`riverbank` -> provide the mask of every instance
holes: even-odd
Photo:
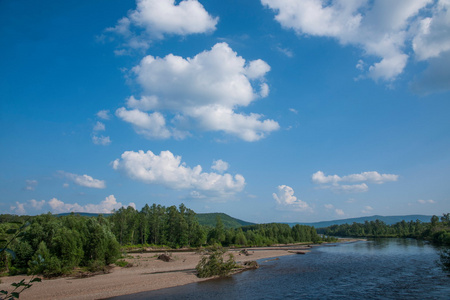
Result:
[[[158,253],[138,253],[130,254],[125,260],[134,266],[130,267],[113,267],[110,273],[83,278],[68,277],[44,280],[40,283],[34,283],[32,287],[21,294],[19,299],[100,299],[183,285],[208,280],[196,277],[195,268],[201,258],[201,254],[196,252],[175,252],[169,254],[173,260],[166,262],[157,259]],[[228,252],[233,254],[237,262],[241,262],[272,258],[309,251],[307,245],[295,245],[283,246],[247,248],[249,256],[239,253],[240,249],[232,249]],[[25,276],[1,277],[0,289],[11,290],[11,283],[21,281]]]

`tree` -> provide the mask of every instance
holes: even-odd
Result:
[[[211,249],[209,255],[204,255],[196,267],[197,272],[197,276],[201,278],[205,278],[209,277],[216,276],[224,277],[229,275],[234,268],[236,268],[236,263],[232,254],[229,254],[228,260],[224,261],[223,257],[226,251],[226,250],[220,247]]]

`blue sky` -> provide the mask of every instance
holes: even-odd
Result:
[[[28,1],[0,1],[0,95],[1,99],[0,116],[0,212],[20,214],[58,213],[71,211],[104,212],[131,204],[140,210],[147,202],[167,206],[184,204],[198,212],[222,212],[251,222],[309,222],[369,215],[440,214],[450,211],[450,117],[450,4],[449,0],[362,1],[280,0],[174,1],[168,0]]]

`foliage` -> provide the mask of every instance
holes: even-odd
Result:
[[[449,214],[443,214],[440,222],[438,216],[433,216],[430,221],[430,223],[421,222],[420,220],[407,222],[403,220],[392,225],[388,225],[379,220],[373,221],[367,221],[363,224],[359,223],[336,225],[321,229],[320,232],[326,235],[335,236],[369,237],[408,237],[428,240],[436,244],[445,245],[450,245],[450,218]]]
[[[3,245],[0,249],[0,257],[2,257],[2,266],[8,271],[9,263],[7,252],[13,259],[17,258],[16,252],[8,248],[11,244],[15,242],[16,240],[29,224],[26,219],[13,219],[9,219],[14,226],[18,224],[21,226],[18,228],[10,228],[3,233],[0,242]],[[30,288],[34,282],[41,282],[41,279],[36,277],[33,275],[27,282],[23,279],[19,282],[15,282],[10,285],[15,288],[9,292],[5,290],[0,290],[0,299],[14,299],[19,298],[20,294],[26,289]],[[8,235],[12,235],[9,240],[5,239],[5,233]],[[25,249],[21,249],[26,253],[29,254],[26,246]],[[26,256],[22,253],[18,257]]]
[[[73,214],[61,217],[48,214],[32,217],[28,227],[21,232],[11,244],[11,249],[15,254],[15,260],[4,261],[5,269],[11,274],[19,274],[24,273],[41,274],[45,277],[53,277],[70,273],[77,267],[84,267],[98,269],[115,262],[120,255],[120,246],[111,230],[109,221],[101,216],[88,218]],[[9,223],[2,223],[0,227],[13,226]]]
[[[146,205],[139,212],[131,207],[117,209],[109,219],[112,225],[112,231],[121,245],[151,244],[160,245],[167,245],[173,248],[188,247],[198,247],[204,244],[206,239],[206,235],[203,228],[199,224],[195,212],[187,208],[182,203],[178,208],[175,206],[166,207],[154,204],[152,206]]]
[[[445,248],[440,250],[440,264],[443,270],[449,273],[449,277],[450,275],[450,248]]]
[[[33,284],[31,283],[37,282],[41,282],[41,279],[33,276],[26,283],[25,279],[23,279],[19,282],[10,284],[15,288],[10,292],[4,290],[0,290],[0,299],[18,299],[20,295],[24,290],[30,288]]]
[[[114,263],[118,266],[121,267],[125,267],[125,268],[133,266],[133,264],[124,260],[118,260]]]
[[[228,260],[224,261],[224,255],[226,251],[224,248],[218,247],[210,250],[209,254],[202,256],[200,261],[196,267],[197,272],[197,276],[201,278],[206,278],[214,276],[218,276],[223,277],[229,276],[232,270],[237,267],[237,266],[232,254],[229,254]]]

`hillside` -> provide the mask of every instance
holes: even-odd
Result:
[[[237,228],[241,226],[251,225],[255,224],[254,223],[243,221],[232,217],[224,213],[197,213],[197,217],[199,222],[199,224],[213,227],[216,225],[217,217],[218,216],[220,216],[221,220],[224,225],[225,228]]]
[[[394,216],[383,216],[376,215],[372,216],[335,220],[329,221],[325,221],[309,223],[288,223],[291,227],[297,224],[304,225],[314,226],[316,228],[321,228],[328,227],[334,225],[348,224],[357,223],[363,223],[366,221],[373,221],[378,220],[382,221],[388,225],[391,225],[405,220],[406,222],[419,220],[423,222],[429,222],[432,216],[426,215],[416,215]]]

